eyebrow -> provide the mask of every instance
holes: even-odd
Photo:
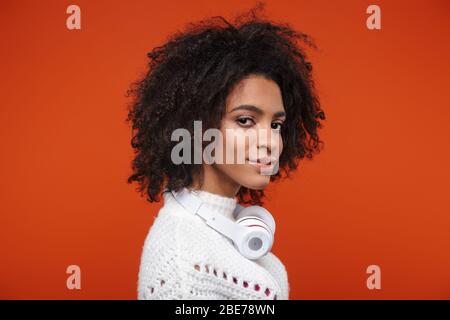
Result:
[[[254,112],[260,115],[264,114],[264,111],[261,109],[253,105],[240,105],[237,107],[233,108],[230,112],[230,113],[235,111],[242,110],[246,110]],[[275,112],[273,116],[274,118],[278,117],[282,117],[286,116],[286,115],[285,111],[277,111],[279,112]]]

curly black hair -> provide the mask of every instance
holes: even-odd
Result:
[[[323,126],[320,121],[325,119],[325,114],[321,109],[312,78],[312,64],[307,60],[304,48],[298,46],[300,42],[312,48],[317,48],[310,36],[294,30],[287,24],[274,22],[258,17],[257,12],[264,6],[259,2],[256,7],[234,19],[233,24],[220,16],[207,18],[196,23],[189,23],[183,32],[178,31],[169,37],[164,45],[154,48],[147,54],[150,60],[145,76],[131,85],[127,92],[127,97],[133,96],[126,121],[131,121],[133,134],[131,142],[135,156],[132,162],[133,173],[128,177],[127,183],[138,182],[141,194],[146,192],[148,202],[159,201],[163,189],[176,190],[193,184],[194,178],[202,175],[202,164],[174,164],[171,160],[171,151],[176,142],[171,141],[171,133],[178,128],[186,128],[193,136],[194,120],[201,120],[203,129],[220,128],[220,123],[225,111],[226,98],[237,83],[248,75],[261,75],[277,83],[281,90],[287,120],[282,131],[283,148],[279,161],[279,172],[271,177],[271,181],[279,179],[283,172],[289,177],[289,172],[296,169],[301,159],[313,157],[323,143],[319,138],[317,130]],[[241,187],[237,195],[240,202],[261,205],[264,191]]]

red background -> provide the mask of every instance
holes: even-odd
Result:
[[[450,6],[448,1],[297,1],[267,1],[266,14],[271,19],[288,23],[314,37],[320,49],[312,54],[318,91],[327,119],[321,136],[326,148],[312,161],[305,161],[291,179],[270,186],[267,206],[277,219],[277,235],[273,251],[284,263],[288,271],[291,299],[387,299],[450,298],[449,136]],[[147,61],[146,52],[163,42],[167,36],[190,22],[209,16],[222,15],[229,18],[252,7],[255,1],[9,1],[0,3],[1,127],[0,298],[15,299],[135,299],[140,255],[144,239],[161,204],[149,204],[126,182],[132,157],[130,129],[124,121],[129,101],[124,95],[131,82],[144,72]],[[72,264],[81,266],[81,290],[67,290],[66,285],[66,267]],[[381,30],[366,29],[366,9],[371,3],[381,6]],[[366,268],[373,263],[381,267],[381,291],[366,288]],[[67,30],[66,9],[72,3],[81,7],[81,30]]]

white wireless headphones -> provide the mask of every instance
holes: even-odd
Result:
[[[262,207],[258,206],[253,206],[243,207],[238,203],[233,215],[237,221],[233,221],[220,214],[214,213],[201,199],[185,187],[178,192],[170,191],[179,204],[192,214],[196,214],[205,220],[206,224],[231,240],[236,248],[245,258],[253,260],[258,259],[268,253],[271,249],[274,241],[275,227],[275,221],[269,211]]]

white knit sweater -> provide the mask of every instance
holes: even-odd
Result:
[[[239,299],[243,300],[258,299],[272,299],[287,300],[289,295],[289,287],[286,269],[281,261],[271,252],[257,260],[249,260],[242,256],[229,239],[207,225],[203,219],[186,211],[175,199],[171,193],[163,193],[164,204],[158,213],[145,240],[142,253],[138,278],[138,300],[153,299],[183,299],[187,300],[200,299]],[[195,191],[197,195],[218,213],[223,215],[234,221],[233,213],[237,202],[235,198],[230,198],[203,191]]]

